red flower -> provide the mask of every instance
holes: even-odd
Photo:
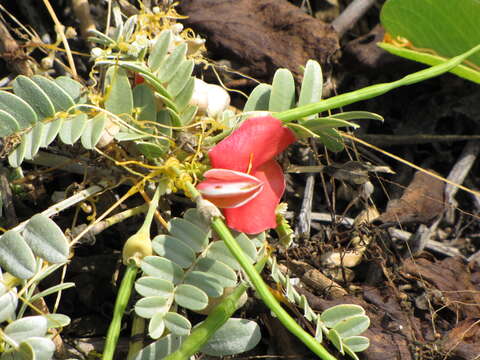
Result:
[[[238,231],[250,234],[259,233],[267,229],[276,228],[276,218],[275,211],[285,188],[285,182],[282,169],[275,160],[275,156],[282,152],[286,147],[295,141],[295,136],[291,130],[282,126],[282,122],[270,116],[246,119],[238,129],[210,150],[209,155],[213,169],[209,170],[204,174],[205,180],[197,186],[203,197],[223,209],[228,226]]]

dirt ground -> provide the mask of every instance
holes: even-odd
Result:
[[[449,359],[468,360],[480,359],[480,197],[431,176],[436,174],[475,191],[480,188],[480,164],[476,160],[479,152],[480,90],[478,86],[448,74],[422,83],[398,89],[377,98],[348,106],[342,110],[365,110],[383,115],[384,123],[364,121],[355,135],[372,146],[348,142],[347,151],[328,154],[320,142],[305,141],[290,148],[280,160],[287,173],[287,189],[285,199],[289,206],[289,217],[297,236],[295,243],[287,252],[278,251],[279,262],[295,277],[300,279],[299,291],[306,296],[313,309],[320,311],[339,303],[355,303],[365,308],[372,324],[365,334],[372,344],[359,358],[371,360]],[[289,68],[300,82],[303,66],[309,58],[319,61],[323,69],[326,97],[354,90],[373,84],[392,81],[424,67],[383,52],[376,44],[385,34],[378,22],[382,1],[378,1],[349,29],[340,36],[331,24],[350,1],[334,1],[236,0],[180,0],[177,12],[188,17],[181,22],[206,39],[207,56],[227,88],[249,93],[256,84],[251,78],[270,83],[277,68]],[[122,243],[140,224],[139,219],[130,219],[77,246],[65,279],[75,282],[76,288],[65,291],[59,311],[72,317],[72,325],[61,333],[64,343],[100,352],[111,315],[121,266],[119,260]],[[53,193],[82,184],[82,176],[57,169],[47,173],[35,165],[25,165],[23,183],[24,197],[14,199],[15,216],[5,212],[11,226],[50,206]],[[272,318],[269,311],[252,298],[241,311],[242,316],[258,320],[262,327],[263,341],[254,350],[237,358],[245,359],[269,355],[278,359],[306,359],[314,357]],[[2,3],[20,22],[35,29],[44,41],[56,41],[52,23],[45,9],[34,0],[8,1]],[[13,42],[10,49],[3,43],[0,71],[2,87],[24,70],[26,60],[22,47],[28,39],[19,39],[13,30],[17,26],[4,14]],[[61,22],[77,29],[78,35],[71,40],[72,49],[88,53],[88,46],[81,36],[78,20],[68,0],[51,2]],[[79,214],[69,209],[54,219],[65,230]],[[111,192],[103,195],[97,204],[98,214],[113,203],[119,194]],[[100,28],[105,5],[91,0],[92,13]],[[208,82],[216,82],[216,73],[199,65],[194,71]],[[90,63],[87,56],[75,59],[80,75],[86,79]],[[296,166],[327,165],[321,173],[294,172]],[[171,197],[172,216],[184,209],[184,198]],[[241,108],[245,99],[231,92],[233,106]],[[367,201],[361,195],[367,181],[372,187],[372,194]],[[55,145],[75,156],[81,149]],[[125,329],[119,346],[126,346],[129,334]],[[407,162],[428,170],[430,176],[411,167]],[[43,55],[38,50],[30,55],[38,62]],[[143,199],[130,200],[127,206],[140,205]],[[53,77],[63,74],[61,67],[54,67]],[[393,159],[389,152],[405,161]],[[2,158],[2,168],[8,163]]]

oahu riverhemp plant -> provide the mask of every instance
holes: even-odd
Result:
[[[275,228],[280,238],[292,235],[288,224],[277,209],[284,190],[284,175],[274,158],[297,139],[315,137],[331,151],[341,151],[344,146],[338,127],[358,128],[352,120],[367,118],[381,120],[381,116],[364,112],[329,113],[342,106],[377,96],[397,87],[412,84],[449,71],[480,49],[480,45],[447,61],[390,83],[380,84],[322,100],[322,75],[320,65],[311,59],[306,65],[298,99],[292,74],[286,69],[278,69],[271,84],[260,84],[251,93],[242,112],[236,113],[228,108],[228,93],[218,86],[207,84],[192,75],[195,64],[207,64],[202,55],[203,41],[176,22],[178,15],[172,7],[140,13],[125,20],[118,8],[113,7],[115,27],[105,32],[93,31],[91,41],[99,46],[92,49],[94,86],[88,87],[68,77],[19,76],[12,83],[13,92],[0,91],[0,133],[12,146],[7,161],[21,175],[24,159],[58,166],[58,159],[40,149],[49,148],[56,138],[68,146],[79,142],[84,148],[100,154],[113,170],[104,173],[105,179],[71,196],[0,235],[0,359],[51,359],[55,349],[53,341],[57,328],[68,326],[70,319],[62,314],[41,312],[34,304],[45,296],[58,293],[74,284],[64,282],[46,289],[38,285],[44,278],[68,264],[68,259],[75,254],[75,245],[84,235],[112,225],[129,217],[147,212],[143,224],[134,236],[126,239],[122,255],[126,270],[120,285],[102,359],[113,359],[124,315],[134,289],[137,295],[133,308],[132,337],[128,360],[187,359],[197,353],[219,356],[238,354],[253,349],[261,339],[260,327],[253,321],[231,317],[245,300],[247,288],[251,287],[285,327],[322,359],[335,359],[321,344],[325,337],[342,354],[358,359],[357,353],[369,347],[368,338],[360,335],[369,327],[369,320],[361,306],[345,304],[336,306],[318,314],[311,309],[306,299],[295,290],[289,278],[279,271],[269,243],[271,234],[265,231]],[[103,191],[130,180],[131,189],[70,241],[50,217]],[[284,298],[303,310],[305,319],[313,325],[315,333],[308,333],[282,308],[260,275],[266,266],[274,282],[285,289]],[[172,192],[182,192],[198,205],[166,223],[156,208],[161,197]],[[116,206],[138,192],[148,203],[108,217]],[[183,308],[206,315],[204,321],[193,325]],[[151,224],[155,216],[165,230],[151,239]],[[145,328],[153,342],[146,347],[141,339]]]

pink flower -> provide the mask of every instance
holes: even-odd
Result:
[[[275,160],[275,156],[282,152],[286,147],[295,141],[295,136],[291,130],[283,126],[281,121],[270,116],[246,119],[238,129],[210,150],[209,155],[213,168],[204,174],[205,180],[196,186],[203,197],[222,209],[228,226],[238,231],[250,234],[256,234],[268,229],[276,227],[276,216],[275,211],[285,189],[285,181],[282,169]]]

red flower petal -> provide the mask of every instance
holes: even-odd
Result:
[[[289,145],[295,141],[295,136],[291,130],[283,126],[281,121],[271,116],[264,116],[245,120],[240,127],[210,150],[209,155],[211,162],[213,168],[219,168],[230,169],[243,172],[248,172],[250,162],[252,162],[252,170],[254,170],[280,153]]]
[[[263,190],[254,198],[241,207],[226,209],[223,210],[226,220],[228,226],[238,231],[250,234],[256,234],[266,230],[276,227],[276,216],[275,211],[285,188],[285,183],[283,171],[275,160],[270,160],[255,170],[252,175],[264,182]]]
[[[198,184],[197,188],[201,193],[203,198],[210,201],[220,208],[232,208],[241,206],[256,197],[262,190],[264,185],[262,181],[255,177],[242,172],[224,169],[212,169],[204,173],[205,180]]]

